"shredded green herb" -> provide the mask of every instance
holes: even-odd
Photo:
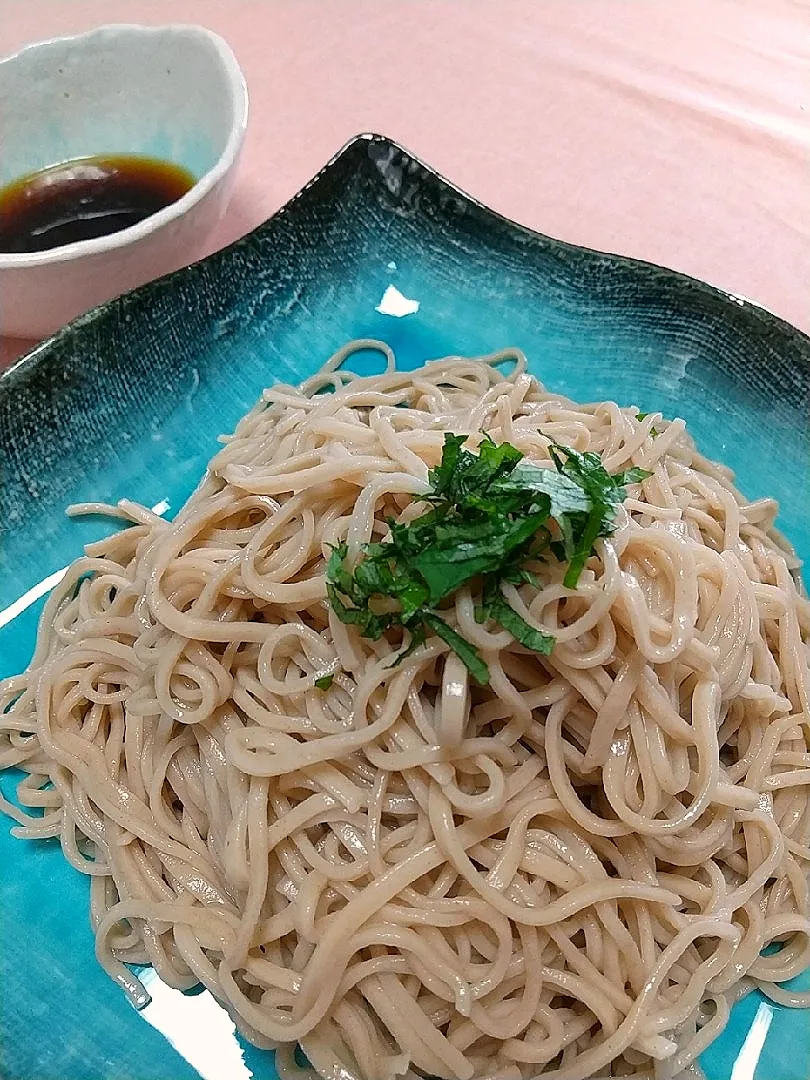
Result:
[[[641,423],[650,414],[646,412],[637,411],[636,415],[636,419]],[[654,438],[660,434],[660,433],[653,425],[650,429],[650,435]]]
[[[319,689],[325,691],[331,687],[334,679],[334,674],[329,674],[316,679],[314,685]]]
[[[393,626],[407,631],[404,647],[393,662],[398,663],[422,644],[430,631],[448,644],[482,686],[489,682],[489,671],[478,650],[441,617],[441,606],[461,587],[477,578],[481,584],[476,620],[497,623],[528,649],[548,655],[556,639],[532,624],[507,601],[503,585],[535,584],[550,557],[567,564],[563,585],[573,590],[597,539],[612,534],[616,512],[626,496],[626,485],[642,481],[649,473],[635,467],[613,476],[605,470],[597,453],[581,453],[553,442],[550,451],[555,469],[533,466],[511,443],[496,444],[485,435],[476,454],[465,447],[467,435],[446,434],[440,464],[429,472],[428,511],[407,524],[389,521],[390,539],[364,545],[353,571],[346,567],[347,545],[334,547],[326,571],[328,600],[340,621],[357,627],[361,635],[376,641]]]

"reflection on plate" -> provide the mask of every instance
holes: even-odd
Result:
[[[267,383],[306,377],[345,339],[370,336],[388,340],[409,367],[454,348],[474,355],[507,344],[523,347],[544,383],[579,400],[609,399],[684,417],[703,451],[735,468],[741,488],[751,495],[775,494],[783,505],[779,523],[806,559],[810,554],[805,484],[810,457],[806,405],[810,391],[810,339],[756,306],[661,268],[569,246],[511,224],[462,194],[394,143],[371,135],[354,140],[281,212],[242,241],[183,272],[160,280],[87,315],[35,351],[0,381],[0,675],[26,664],[42,599],[85,542],[100,535],[100,521],[69,522],[61,513],[67,502],[131,497],[170,515],[191,492],[222,431],[229,431]],[[137,1015],[97,967],[87,915],[87,883],[62,860],[56,841],[27,845],[10,838],[6,821],[0,831],[0,995],[0,1077],[33,1080],[84,1080],[91,1075],[136,1080],[191,1077],[268,1080],[275,1076],[271,1054],[246,1045],[208,992],[183,996],[147,973],[153,1004]],[[754,994],[735,1008],[728,1030],[702,1057],[709,1080],[805,1080],[810,1050],[810,1016],[779,1008]]]

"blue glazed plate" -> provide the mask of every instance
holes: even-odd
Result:
[[[69,522],[62,514],[68,502],[131,497],[172,514],[193,489],[222,432],[230,431],[266,385],[278,380],[297,382],[314,371],[335,348],[352,337],[383,337],[408,367],[449,352],[478,353],[513,344],[527,351],[534,372],[551,388],[583,401],[607,399],[684,417],[704,453],[730,464],[747,494],[779,497],[781,526],[805,558],[810,555],[807,503],[810,462],[810,339],[757,306],[669,270],[560,243],[507,221],[469,198],[388,139],[367,135],[352,141],[290,204],[239,243],[184,271],[146,286],[84,316],[36,350],[0,379],[0,676],[19,671],[29,659],[42,598],[85,542],[100,536],[100,522]],[[10,1080],[273,1080],[273,1056],[246,1045],[208,992],[185,995],[167,988],[146,972],[154,1003],[138,1015],[97,967],[87,913],[88,883],[63,861],[56,840],[32,844],[12,839],[5,819],[0,826],[0,1077]],[[782,1009],[753,994],[735,1008],[727,1031],[702,1057],[708,1080],[808,1080],[810,1016]],[[5,775],[2,790],[11,796],[14,777]]]

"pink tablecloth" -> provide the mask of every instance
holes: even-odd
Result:
[[[196,21],[227,37],[244,68],[252,100],[250,129],[232,208],[211,242],[212,250],[247,231],[278,208],[354,133],[372,129],[397,139],[475,196],[515,219],[566,240],[664,263],[758,301],[803,328],[810,331],[810,9],[805,0],[359,0],[69,0],[2,0],[0,55],[38,38],[75,32],[110,21]],[[0,342],[0,366],[21,351],[23,342]]]

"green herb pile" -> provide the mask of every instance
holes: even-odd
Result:
[[[477,454],[465,448],[466,435],[445,434],[441,463],[429,473],[430,492],[423,499],[431,508],[407,525],[389,519],[390,539],[364,545],[353,571],[346,567],[347,547],[343,543],[333,550],[327,569],[327,588],[330,604],[341,622],[357,626],[362,636],[377,640],[391,627],[402,627],[411,638],[396,659],[397,663],[423,644],[429,631],[437,635],[454,650],[480,685],[489,683],[489,671],[478,650],[439,615],[442,604],[464,585],[476,579],[480,582],[480,602],[475,614],[478,622],[496,622],[527,648],[548,655],[555,639],[530,625],[505,599],[501,585],[537,584],[536,575],[551,558],[567,564],[563,585],[574,588],[597,539],[612,534],[616,512],[626,495],[625,485],[642,481],[649,473],[636,467],[612,476],[605,470],[598,455],[551,444],[550,452],[555,468],[541,468],[530,463],[511,443],[496,444],[485,435]]]

